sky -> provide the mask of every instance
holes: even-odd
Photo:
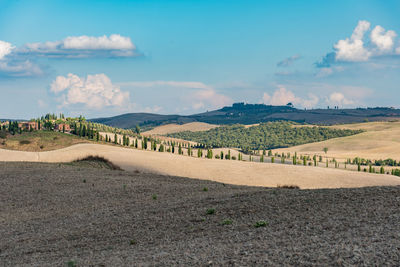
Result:
[[[333,1],[213,1],[169,0],[117,1],[0,0],[0,118],[28,119],[47,113],[63,113],[68,116],[84,115],[87,119],[133,112],[145,112],[165,114],[191,114],[219,108],[238,102],[284,105],[291,101],[297,109],[325,108],[332,105],[342,108],[387,106],[400,108],[400,1],[339,0]]]

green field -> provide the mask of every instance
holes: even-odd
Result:
[[[270,122],[250,127],[246,127],[242,125],[223,126],[206,131],[198,132],[184,132],[169,134],[168,136],[196,142],[213,147],[231,147],[240,148],[246,151],[250,150],[269,149],[280,148],[327,140],[333,138],[348,136],[363,132],[360,130],[339,129],[320,127],[292,127],[296,124],[289,122]]]

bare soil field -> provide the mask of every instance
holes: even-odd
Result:
[[[367,173],[328,168],[265,163],[210,159],[192,157],[162,152],[153,152],[115,146],[94,144],[79,144],[58,150],[43,152],[29,152],[5,150],[0,149],[0,161],[50,162],[68,162],[91,155],[105,157],[125,169],[131,171],[137,170],[160,174],[202,179],[238,185],[273,187],[280,185],[294,184],[303,189],[320,188],[331,188],[400,185],[400,177],[389,175]]]
[[[200,265],[219,266],[223,265],[242,266],[314,265],[325,266],[331,265],[394,266],[400,262],[400,187],[374,187],[351,189],[306,190],[236,186],[208,181],[153,174],[93,168],[86,165],[73,164],[15,163],[0,163],[0,266],[143,266]]]
[[[169,124],[156,127],[154,129],[141,133],[144,135],[162,135],[179,132],[188,131],[196,132],[199,131],[206,131],[220,126],[217,125],[200,122],[190,122],[192,123],[180,124]]]
[[[333,128],[348,129],[354,130],[359,129],[365,130],[366,132],[351,136],[331,139],[321,142],[307,144],[281,149],[277,149],[276,152],[295,152],[303,154],[315,155],[321,155],[343,160],[351,158],[359,157],[374,160],[385,159],[390,158],[400,160],[400,122],[396,121],[391,122],[375,122],[329,126]],[[323,151],[324,146],[328,148],[328,152],[326,155]]]

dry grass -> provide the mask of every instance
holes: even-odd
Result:
[[[169,124],[156,127],[154,129],[144,132],[143,131],[143,135],[163,135],[167,134],[180,132],[187,131],[197,132],[198,131],[206,131],[220,126],[217,125],[200,122],[190,122],[192,123],[181,124],[183,125],[177,124]]]
[[[277,164],[209,159],[184,156],[164,152],[164,153],[125,148],[114,146],[94,144],[78,144],[64,149],[39,153],[16,151],[0,150],[0,161],[22,161],[45,162],[68,162],[91,155],[96,155],[105,157],[125,170],[132,171],[136,170],[147,172],[217,181],[222,183],[231,184],[270,187],[274,187],[278,184],[297,185],[302,189],[323,188],[359,187],[385,185],[400,185],[400,178],[395,176],[357,172],[329,168],[320,168]]]
[[[22,134],[8,135],[6,139],[0,139],[0,148],[12,150],[27,151],[31,151],[35,152],[40,151],[47,151],[59,149],[67,147],[75,144],[84,143],[88,143],[89,141],[75,136],[70,134],[58,132],[48,131],[34,131],[32,132],[23,132]]]
[[[308,144],[282,149],[277,149],[276,152],[286,152],[315,155],[314,154],[331,157],[343,160],[349,158],[361,157],[373,160],[391,158],[398,160],[400,160],[400,122],[395,121],[391,122],[372,122],[366,123],[352,124],[329,126],[333,128],[346,129],[361,129],[366,131],[356,135],[346,137],[336,138],[320,142]],[[325,146],[329,149],[327,155],[322,151]]]

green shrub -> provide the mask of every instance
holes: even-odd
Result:
[[[258,228],[261,227],[265,227],[269,224],[265,221],[261,220],[259,221],[257,221],[254,225],[254,227]]]
[[[210,215],[215,214],[216,210],[214,208],[210,208],[206,210],[206,214]]]
[[[234,222],[230,219],[226,219],[222,221],[221,224],[224,225],[230,225]]]

